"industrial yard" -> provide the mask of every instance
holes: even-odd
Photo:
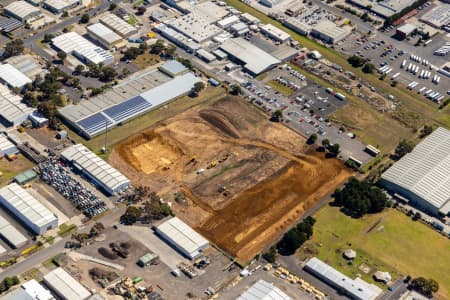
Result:
[[[170,191],[178,190],[186,195],[189,204],[175,206],[176,213],[209,239],[243,262],[248,261],[294,221],[307,209],[342,183],[351,173],[343,168],[336,159],[324,159],[323,154],[316,154],[314,149],[308,149],[303,138],[287,128],[268,122],[259,112],[238,98],[226,98],[206,107],[196,107],[166,121],[115,146],[109,160],[111,164],[120,170],[136,184],[150,185],[162,195],[170,195]],[[254,206],[255,198],[259,200],[259,206]]]

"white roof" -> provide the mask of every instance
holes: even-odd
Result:
[[[62,296],[67,300],[83,300],[88,298],[91,294],[87,289],[68,273],[63,269],[59,267],[44,276],[44,281],[58,294]]]
[[[380,288],[372,284],[370,284],[360,279],[361,278],[352,279],[338,271],[322,261],[315,257],[313,257],[306,263],[305,267],[320,277],[325,278],[336,286],[340,287],[344,289],[353,296],[351,298],[366,300],[373,300],[377,298],[382,292]]]
[[[66,53],[71,54],[75,52],[84,57],[91,62],[96,64],[103,63],[109,60],[113,60],[113,56],[110,52],[99,47],[89,41],[77,33],[75,32],[68,32],[52,39],[52,42],[55,47]]]
[[[234,15],[229,16],[217,22],[217,25],[222,28],[226,28],[231,26],[232,25],[236,23],[240,20],[238,16]]]
[[[21,215],[31,223],[38,227],[41,227],[46,225],[57,220],[56,216],[47,208],[27,191],[20,186],[16,183],[12,183],[0,189],[0,197],[5,201],[11,206],[15,208]]]
[[[122,36],[128,36],[132,34],[137,32],[136,28],[131,25],[119,17],[111,13],[106,13],[102,15],[101,16],[99,20],[99,21],[113,30]]]
[[[6,254],[7,250],[1,245],[0,246],[0,256],[1,256],[5,254]]]
[[[68,7],[73,5],[75,3],[79,1],[77,0],[45,0],[44,3],[50,7],[60,11]]]
[[[286,32],[278,28],[271,24],[266,24],[262,26],[260,26],[260,28],[261,30],[270,36],[272,36],[272,37],[280,40],[283,41],[290,39],[290,35]]]
[[[27,296],[31,297],[31,299],[42,300],[50,300],[54,299],[54,298],[51,293],[35,280],[36,279],[32,279],[22,284],[22,289],[26,292]]]
[[[11,122],[18,118],[20,118],[25,115],[28,115],[36,109],[29,107],[21,102],[22,98],[18,95],[12,94],[10,90],[5,86],[0,83],[0,108],[1,106],[0,114],[3,118]]]
[[[448,204],[450,201],[450,130],[442,128],[438,128],[415,147],[413,151],[407,154],[386,171],[382,175],[382,179],[408,190],[423,199],[431,205],[439,209],[446,207],[447,211],[442,213],[447,214],[450,207]]]
[[[17,16],[22,19],[26,19],[30,14],[34,14],[39,13],[40,15],[40,11],[39,8],[34,6],[30,4],[25,1],[19,0],[21,1],[14,1],[5,7],[5,11],[6,10]]]
[[[202,13],[198,12],[193,12],[167,21],[166,24],[197,42],[200,43],[217,35],[223,31],[222,29],[212,23],[208,17]]]
[[[413,31],[417,29],[417,27],[412,24],[407,23],[397,28],[397,31],[399,31],[406,34],[407,35],[411,34]]]
[[[14,147],[16,146],[10,142],[5,135],[1,134],[0,135],[0,153],[3,153],[4,151]]]
[[[244,39],[241,38],[227,39],[220,47],[220,49],[239,59],[245,64],[245,68],[255,74],[259,74],[276,65],[282,62],[268,53],[257,47]]]
[[[241,19],[242,19],[247,22],[250,23],[259,23],[260,21],[259,19],[248,13],[244,13],[241,15]]]
[[[1,216],[0,217],[0,234],[11,244],[16,248],[20,247],[21,246],[27,242],[27,238],[12,225],[10,224],[8,220],[7,220]]]
[[[100,23],[96,23],[87,27],[87,31],[91,34],[92,34],[96,37],[100,38],[109,44],[113,44],[123,39],[120,36],[104,25]]]
[[[61,154],[67,160],[76,162],[80,166],[86,171],[94,177],[106,187],[113,191],[114,191],[118,188],[124,184],[130,183],[129,179],[127,178],[121,173],[82,144],[76,144],[64,150]]]
[[[272,284],[260,279],[239,297],[235,300],[293,300],[289,296],[284,293],[278,288]]]
[[[10,64],[1,64],[0,67],[0,78],[9,85],[13,87],[17,87],[21,88],[27,84],[32,82],[32,80],[25,75]]]
[[[313,25],[313,30],[314,30],[333,39],[337,41],[343,38],[349,34],[349,32],[343,28],[339,27],[333,22],[325,19],[319,22],[314,26]]]
[[[200,249],[205,247],[210,243],[206,239],[177,217],[174,217],[158,226],[157,230],[162,233],[187,253],[195,254]]]

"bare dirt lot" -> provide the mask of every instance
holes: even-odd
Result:
[[[116,145],[110,157],[110,163],[130,177],[134,184],[147,185],[170,201],[175,191],[184,191],[188,205],[174,204],[175,213],[213,242],[243,262],[251,259],[319,200],[342,183],[351,174],[339,161],[325,158],[306,146],[305,139],[281,124],[270,122],[249,104],[238,98],[226,98],[208,106],[196,107],[167,120]]]

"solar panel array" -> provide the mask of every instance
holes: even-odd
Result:
[[[91,135],[91,134],[95,134],[96,132],[101,131],[106,127],[106,121],[108,124],[108,126],[112,124],[112,121],[107,118],[102,112],[100,112],[81,120],[77,122],[78,125]]]
[[[13,31],[19,28],[24,25],[23,23],[15,19],[11,18],[7,19],[0,20],[0,30],[6,33],[8,33]]]
[[[114,106],[105,110],[104,113],[110,117],[117,122],[121,122],[138,113],[151,107],[153,105],[140,96],[136,96],[136,97]]]

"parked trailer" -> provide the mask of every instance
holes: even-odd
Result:
[[[400,72],[399,72],[395,74],[390,78],[393,79],[397,78],[400,74]]]
[[[436,85],[438,85],[440,81],[440,76],[438,76],[435,82]]]
[[[408,67],[407,68],[407,72],[409,72],[410,71],[412,67],[412,63],[409,63]]]
[[[389,68],[389,69],[385,71],[385,73],[386,75],[390,73],[390,71],[391,73],[393,69],[391,68]]]
[[[425,77],[424,76],[425,70],[422,70],[419,75],[418,77],[421,78]]]
[[[429,40],[423,44],[425,45],[423,46],[426,46],[430,44],[433,40],[431,39]]]
[[[418,84],[417,82],[414,82],[411,88],[415,88]]]
[[[426,92],[425,93],[424,95],[427,96],[434,90],[430,89]]]
[[[340,93],[336,93],[335,96],[337,98],[342,101],[344,101],[346,98],[346,96],[345,96]]]
[[[423,87],[417,92],[422,93],[425,89],[426,91],[426,87]]]
[[[406,60],[403,60],[402,64],[401,64],[400,68],[404,68],[407,62]]]

